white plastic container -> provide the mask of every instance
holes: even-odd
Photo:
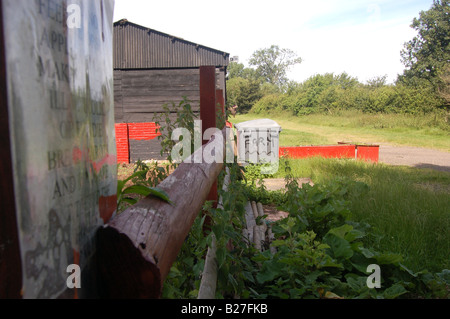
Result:
[[[242,165],[246,165],[250,163],[257,164],[261,164],[270,163],[271,165],[265,167],[263,172],[263,166],[261,172],[265,174],[274,174],[278,168],[279,150],[279,135],[281,131],[281,126],[276,122],[270,119],[258,119],[239,123],[235,125],[237,130],[238,152],[238,162]]]

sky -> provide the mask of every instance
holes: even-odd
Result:
[[[379,76],[387,75],[387,83],[393,83],[404,68],[400,54],[404,44],[418,34],[410,26],[414,18],[419,16],[419,11],[425,11],[431,8],[433,0],[254,0],[230,0],[226,1],[210,0],[166,0],[162,1],[144,0],[115,0],[114,22],[124,18],[131,22],[199,44],[229,53],[231,57],[238,56],[240,62],[249,68],[248,61],[254,51],[276,45],[293,51],[304,60],[287,74],[290,80],[301,82],[316,74],[332,73],[337,74],[345,72],[363,82]]]

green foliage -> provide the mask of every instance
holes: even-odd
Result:
[[[246,199],[244,191],[244,186],[238,181],[243,178],[241,168],[236,164],[229,164],[230,180],[227,191],[220,190],[219,195],[223,206],[213,209],[209,209],[213,221],[213,225],[211,229],[214,234],[216,239],[218,272],[218,276],[216,298],[231,298],[237,296],[241,296],[245,297],[245,279],[248,273],[242,270],[251,264],[250,258],[252,253],[244,239],[242,231],[245,225],[245,207]]]
[[[277,86],[280,88],[284,86],[288,81],[286,75],[288,70],[293,66],[302,62],[302,60],[296,53],[289,49],[281,48],[277,45],[273,45],[268,48],[261,49],[254,52],[249,60],[249,64],[256,67],[256,75],[263,81]]]
[[[448,298],[447,284],[448,278],[448,269],[434,275],[426,271],[414,273],[402,264],[403,258],[398,254],[387,252],[380,252],[364,246],[363,239],[368,236],[373,236],[370,225],[352,221],[348,205],[349,193],[368,192],[366,184],[339,179],[327,185],[304,186],[300,190],[295,180],[288,180],[288,194],[281,208],[289,210],[290,216],[275,223],[272,228],[277,239],[272,244],[278,249],[274,255],[268,249],[251,258],[255,265],[251,272],[256,280],[247,282],[251,298],[384,298],[388,299],[401,298]],[[368,277],[367,266],[371,264],[378,264],[381,269],[381,289],[369,289],[366,283]]]
[[[140,199],[147,196],[152,195],[172,204],[167,194],[156,186],[169,175],[170,170],[176,168],[177,164],[172,162],[171,151],[176,142],[172,140],[172,132],[178,127],[187,128],[193,137],[194,135],[194,118],[196,117],[187,98],[183,97],[182,101],[176,106],[173,102],[171,107],[167,104],[163,105],[165,112],[159,114],[155,114],[154,119],[158,128],[156,131],[162,134],[157,137],[161,142],[161,155],[168,154],[168,163],[164,167],[155,162],[148,165],[140,160],[137,161],[133,174],[124,180],[118,180],[117,191],[117,211],[121,212],[127,207],[136,203]],[[193,140],[191,140],[191,155],[194,150]],[[177,114],[176,120],[172,119],[171,114]]]
[[[242,188],[246,198],[250,201],[254,201],[259,202],[263,204],[271,204],[276,203],[280,204],[284,202],[286,195],[282,190],[276,191],[268,191],[264,183],[264,178],[271,178],[274,176],[271,174],[262,174],[262,168],[270,166],[270,164],[249,164],[241,168],[244,174],[241,183],[246,187]]]
[[[173,131],[177,128],[183,128],[189,130],[190,136],[194,136],[194,121],[197,116],[193,111],[189,100],[184,96],[177,106],[173,101],[170,106],[168,103],[163,105],[164,112],[159,113],[155,113],[153,119],[158,127],[157,132],[161,133],[158,137],[161,143],[161,156],[166,155],[168,161],[172,162],[171,152],[176,143],[172,138]],[[194,151],[194,142],[191,138],[191,155]],[[176,119],[172,118],[171,114],[176,114]],[[175,163],[173,167],[176,167]]]
[[[447,66],[449,66],[450,56],[450,5],[448,0],[434,0],[431,8],[426,11],[421,11],[418,18],[414,18],[411,27],[418,32],[418,35],[404,45],[404,49],[401,51],[402,61],[406,68],[403,75],[399,76],[399,81],[407,84],[413,86],[425,87],[430,86],[435,90],[439,87],[441,81],[440,76]]]
[[[202,216],[199,215],[195,220],[191,229],[180,251],[176,260],[172,266],[170,271],[164,283],[162,294],[162,298],[176,299],[185,298],[197,298],[199,288],[201,279],[201,274],[203,270],[205,261],[204,258],[206,255],[208,247],[208,240],[203,231],[206,215]]]
[[[319,185],[328,184],[338,178],[359,181],[369,185],[369,192],[362,192],[357,188],[348,188],[348,199],[352,215],[351,219],[355,221],[366,222],[374,227],[370,237],[363,238],[365,245],[381,251],[391,251],[402,254],[405,258],[404,263],[407,267],[415,271],[419,271],[424,268],[430,271],[437,272],[450,266],[448,256],[450,252],[450,235],[448,231],[450,224],[450,213],[448,209],[450,202],[448,194],[450,183],[450,173],[416,168],[367,163],[360,161],[337,159],[310,158],[296,160],[280,161],[279,178],[286,164],[291,167],[294,177],[310,176]]]
[[[117,189],[117,202],[118,212],[122,212],[127,207],[136,203],[140,199],[147,196],[152,195],[172,204],[166,192],[156,187],[157,184],[168,176],[170,165],[167,165],[165,168],[160,166],[155,162],[149,166],[142,161],[138,160],[134,169],[134,173],[124,180],[118,180]]]
[[[384,85],[384,78],[377,78],[370,80],[368,85],[364,85],[344,73],[339,75],[327,74],[313,76],[300,85],[294,86],[285,94],[278,93],[265,96],[255,103],[251,111],[257,113],[288,111],[299,116],[315,113],[327,113],[331,114],[347,109],[359,110],[366,113],[396,113],[419,114],[428,113],[440,107],[443,102],[431,87],[414,87],[401,84],[393,85]]]
[[[249,273],[242,270],[251,266],[251,256],[255,253],[244,239],[242,233],[245,222],[244,212],[246,199],[243,190],[244,186],[240,181],[243,177],[240,169],[237,164],[228,165],[231,183],[228,187],[228,191],[219,190],[219,194],[222,203],[222,207],[213,208],[211,202],[206,202],[202,211],[207,211],[208,215],[199,215],[196,220],[183,247],[171,269],[170,273],[164,284],[163,298],[197,298],[204,262],[203,258],[212,241],[212,234],[216,239],[216,255],[218,267],[218,275],[216,298],[232,298],[239,295],[245,297],[249,294],[244,285]],[[212,222],[207,228],[203,227],[206,216],[210,217]],[[224,171],[218,179],[223,180]]]
[[[234,62],[230,62],[228,67],[227,69],[228,73],[227,76],[227,80],[230,80],[236,78],[250,79],[257,80],[257,76],[255,70],[251,68],[245,68],[244,64]]]
[[[238,105],[238,112],[243,113],[248,112],[257,100],[261,99],[260,83],[253,79],[248,79],[240,77],[236,77],[227,81],[227,106],[229,107],[234,105]]]
[[[218,277],[216,298],[330,298],[334,299],[363,298],[384,299],[407,298],[449,298],[448,286],[450,279],[450,271],[446,269],[434,274],[427,271],[413,272],[403,264],[403,257],[396,253],[377,250],[365,244],[367,238],[377,236],[369,224],[353,220],[349,207],[351,199],[365,195],[370,190],[366,184],[345,178],[336,178],[326,184],[304,185],[301,189],[292,177],[289,165],[285,162],[287,194],[273,196],[261,185],[255,187],[255,180],[262,178],[256,165],[247,170],[248,180],[242,175],[243,171],[236,164],[230,165],[231,181],[227,192],[220,192],[224,207],[213,209],[210,204],[205,206],[213,221],[210,232],[202,231],[204,217],[198,217],[165,284],[163,298],[195,298],[198,293],[200,279],[207,247],[211,242],[211,234],[218,238],[217,249]],[[275,254],[266,248],[261,252],[254,249],[241,234],[244,226],[244,205],[251,193],[259,199],[271,197],[271,203],[279,204],[281,209],[289,211],[289,217],[271,224],[276,238],[271,245],[276,248]],[[372,264],[380,265],[381,288],[370,289],[367,284],[369,274],[367,267]]]

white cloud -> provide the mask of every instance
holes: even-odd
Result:
[[[433,0],[318,0],[314,1],[272,0],[230,0],[226,2],[207,0],[182,1],[178,0],[157,1],[139,0],[116,0],[115,21],[124,18],[136,23],[198,43],[236,55],[246,64],[251,54],[258,49],[268,47],[273,44],[293,50],[304,59],[303,63],[293,69],[290,75],[293,80],[302,81],[314,74],[330,72],[337,73],[346,72],[362,81],[378,76],[387,74],[390,81],[395,80],[397,74],[402,72],[403,67],[400,61],[400,51],[404,43],[410,40],[416,34],[409,26],[413,18],[418,16],[420,10],[428,10]]]

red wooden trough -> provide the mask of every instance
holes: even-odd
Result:
[[[351,144],[342,142],[337,145],[306,146],[279,147],[279,156],[286,156],[292,158],[305,158],[317,156],[327,158],[354,158],[354,159],[370,161],[377,163],[379,158],[379,145]]]

